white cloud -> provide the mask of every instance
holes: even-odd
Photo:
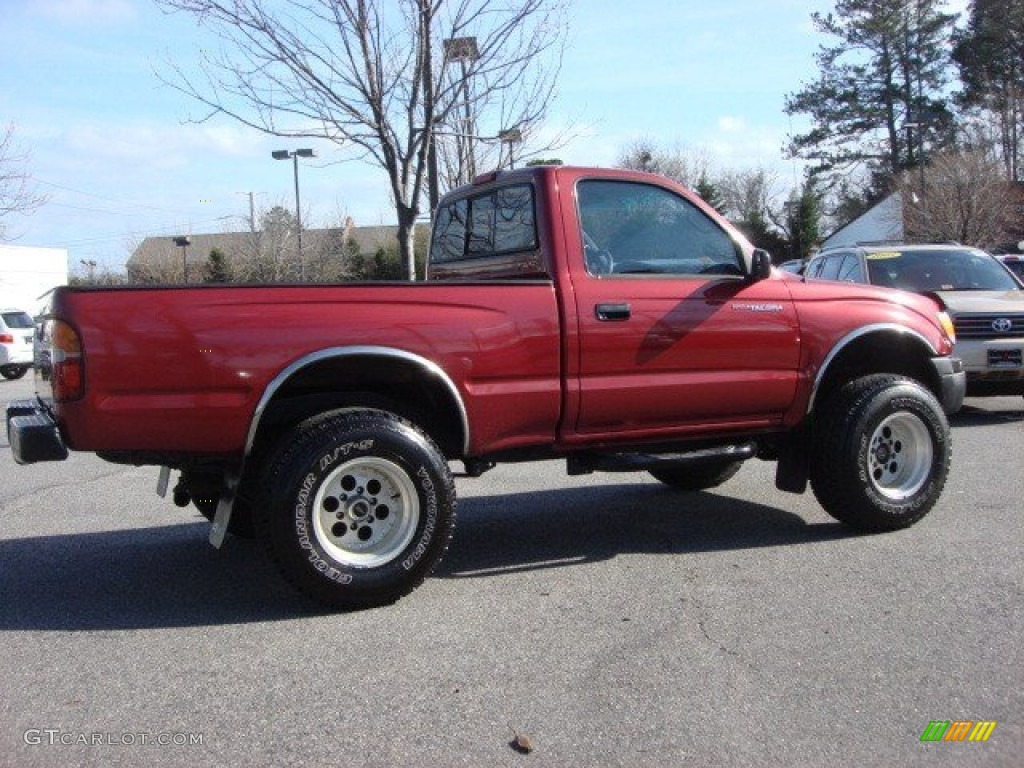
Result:
[[[725,133],[734,134],[745,133],[748,129],[746,121],[742,118],[733,116],[723,116],[717,119],[718,128]]]

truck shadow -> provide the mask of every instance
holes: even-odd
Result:
[[[149,528],[0,540],[0,630],[108,630],[215,625],[293,618],[303,610],[294,593],[282,582],[257,543],[230,538],[219,552],[208,544],[209,525],[205,521]]]
[[[230,537],[219,552],[207,544],[208,524],[200,522],[138,529],[0,540],[0,631],[30,631],[124,630],[274,621],[324,613],[320,608],[302,599],[286,585],[257,543]],[[470,497],[460,500],[459,519],[453,542],[433,578],[479,578],[507,573],[592,563],[629,553],[679,554],[813,543],[857,535],[837,523],[807,523],[798,516],[778,509],[711,493],[681,494],[656,485],[627,484],[515,494]]]
[[[1019,423],[1024,421],[1024,410],[1018,409],[993,409],[980,407],[973,405],[965,405],[960,411],[949,418],[950,425],[955,428],[962,427],[976,427],[989,426],[1001,423]]]
[[[673,555],[805,544],[859,535],[837,522],[808,524],[802,517],[782,510],[717,493],[683,493],[655,484],[624,484],[461,499],[455,538],[434,576],[448,578],[474,578],[514,572],[562,567],[608,559],[627,553],[669,554]]]

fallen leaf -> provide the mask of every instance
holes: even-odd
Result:
[[[522,734],[513,729],[514,739],[510,742],[510,746],[516,751],[522,754],[528,754],[532,752],[534,748],[531,739],[526,734]]]

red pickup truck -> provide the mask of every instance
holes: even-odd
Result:
[[[911,525],[932,509],[944,486],[951,456],[947,413],[960,406],[965,385],[949,319],[930,298],[868,286],[802,280],[772,268],[769,259],[699,198],[662,177],[625,171],[548,166],[489,174],[443,198],[434,218],[427,280],[421,283],[58,289],[36,332],[37,398],[9,404],[6,428],[18,463],[64,459],[71,450],[93,452],[114,463],[161,466],[161,492],[176,470],[175,502],[194,505],[214,523],[211,539],[218,546],[226,531],[260,538],[288,581],[328,605],[345,608],[387,604],[415,589],[439,562],[454,532],[456,499],[450,462],[459,461],[473,477],[500,463],[564,457],[569,474],[639,469],[684,492],[710,488],[726,480],[750,457],[777,461],[777,487],[799,493],[809,485],[828,514],[860,530],[893,530]]]

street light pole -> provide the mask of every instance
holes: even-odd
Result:
[[[521,129],[517,126],[499,131],[497,137],[500,143],[508,146],[509,156],[509,169],[515,169],[514,145],[522,142],[523,138]],[[499,168],[501,166],[499,154]]]
[[[301,281],[305,283],[305,265],[302,247],[302,229],[299,187],[298,166],[298,157],[310,158],[316,156],[313,149],[305,148],[292,151],[286,150],[276,150],[271,153],[273,158],[279,160],[293,158],[296,210],[297,242]]]
[[[172,239],[175,245],[182,248],[183,279],[183,283],[188,283],[187,262],[187,249],[191,242],[190,236],[179,236]]]
[[[458,61],[460,66],[462,95],[463,99],[463,124],[461,133],[468,138],[459,141],[460,154],[459,183],[470,182],[475,175],[475,156],[472,136],[475,134],[475,124],[473,112],[472,95],[470,89],[470,65],[480,58],[477,37],[460,37],[443,40],[444,57],[446,62]]]
[[[925,219],[927,215],[926,202],[927,198],[925,184],[926,185],[924,151],[924,133],[926,124],[923,119],[918,119],[914,120],[909,120],[904,122],[904,128],[909,132],[908,143],[912,145],[913,134],[916,130],[918,142],[917,162],[919,173],[919,179],[921,194],[920,208],[921,210],[921,225],[923,229]]]

